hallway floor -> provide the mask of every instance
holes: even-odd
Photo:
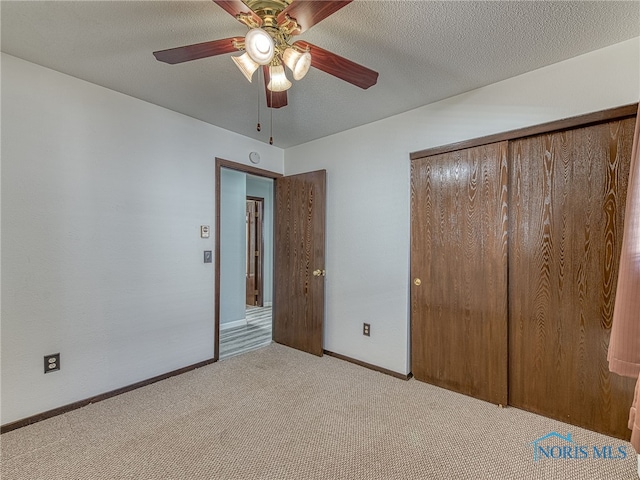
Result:
[[[247,306],[246,314],[247,324],[242,326],[232,328],[220,331],[220,352],[219,359],[224,359],[268,345],[272,342],[272,307],[253,307]]]

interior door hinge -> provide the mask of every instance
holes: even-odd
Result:
[[[258,257],[259,255],[259,251],[256,250],[255,252],[255,256]]]

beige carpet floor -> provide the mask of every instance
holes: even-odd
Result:
[[[338,479],[596,479],[636,479],[636,456],[628,443],[512,408],[505,409],[414,380],[403,381],[327,356],[319,358],[275,344],[222,361],[0,436],[3,480],[35,479],[271,479],[275,480]],[[554,430],[565,436],[569,431],[578,445],[624,447],[628,454],[626,459],[533,459],[532,441]]]

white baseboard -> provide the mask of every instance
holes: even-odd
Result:
[[[247,323],[246,318],[230,322],[220,323],[220,330],[224,330],[236,327],[247,325]]]
[[[263,306],[266,307],[270,307],[272,306],[272,302],[263,302]]]

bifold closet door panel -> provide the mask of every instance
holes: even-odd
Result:
[[[608,372],[607,353],[613,311],[623,227],[623,219],[635,118],[618,121],[512,141],[509,145],[510,169],[509,230],[509,403],[517,407],[620,438],[628,438],[627,421],[633,393],[633,381]]]
[[[412,373],[417,379],[497,404],[506,404],[507,400],[507,157],[508,143],[502,142],[460,151],[413,160],[411,170],[411,342]]]

